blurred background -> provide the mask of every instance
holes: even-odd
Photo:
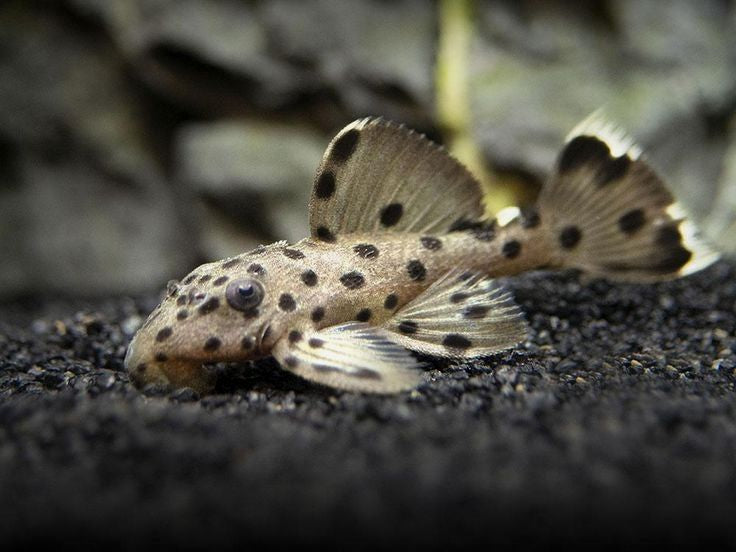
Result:
[[[709,235],[723,248],[734,248],[736,190],[736,5],[728,0],[493,1],[447,0],[5,0],[0,8],[0,299],[39,293],[88,296],[148,292],[189,271],[194,265],[279,239],[297,240],[307,235],[307,200],[314,172],[330,136],[358,116],[379,115],[402,122],[447,145],[478,174],[491,193],[490,212],[511,203],[531,201],[553,163],[566,132],[599,106],[634,135]]]

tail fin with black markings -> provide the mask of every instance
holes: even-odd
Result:
[[[614,280],[631,281],[655,281],[675,278],[701,270],[715,261],[719,255],[698,238],[695,228],[660,178],[642,158],[640,149],[621,131],[594,114],[571,132],[559,157],[554,173],[541,192],[537,206],[541,219],[550,230],[552,243],[558,250],[554,256],[560,266],[582,269],[590,274]]]

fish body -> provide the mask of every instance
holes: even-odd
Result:
[[[473,177],[442,149],[420,135],[382,119],[367,118],[354,122],[332,139],[317,173],[310,202],[310,237],[294,244],[281,242],[199,267],[179,282],[170,283],[166,297],[135,336],[126,357],[126,365],[135,383],[159,382],[205,390],[213,383],[202,363],[247,360],[273,354],[284,368],[315,382],[344,389],[368,392],[394,392],[414,387],[420,380],[419,364],[410,351],[451,358],[476,358],[510,348],[527,338],[523,314],[493,278],[535,269],[577,268],[597,276],[626,281],[655,281],[689,274],[713,262],[718,256],[702,243],[663,183],[641,158],[639,149],[615,128],[592,118],[572,132],[535,207],[518,211],[504,222],[483,219],[482,191]]]

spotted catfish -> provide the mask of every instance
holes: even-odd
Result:
[[[221,361],[243,361],[273,354],[283,368],[314,382],[346,390],[387,393],[410,389],[420,381],[419,363],[409,351],[447,358],[465,359],[480,357],[513,347],[526,339],[526,326],[519,308],[492,278],[534,269],[578,268],[589,274],[624,281],[658,281],[692,273],[712,263],[718,256],[702,243],[661,180],[642,159],[640,150],[614,127],[593,117],[572,131],[534,209],[505,211],[504,220],[485,220],[481,188],[471,174],[440,147],[404,127],[378,118],[366,118],[348,125],[330,143],[316,175],[309,206],[310,237],[294,244],[280,242],[228,259],[199,266],[179,283],[169,283],[168,294],[134,337],[125,364],[136,384],[156,382],[207,390],[213,381],[203,364]]]

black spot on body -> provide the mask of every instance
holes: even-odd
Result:
[[[558,170],[563,173],[580,168],[582,166],[589,164],[600,165],[608,160],[610,156],[610,149],[605,143],[594,137],[590,136],[578,136],[572,140],[566,145],[561,154],[558,163]]]
[[[502,252],[503,256],[509,259],[513,259],[519,256],[521,249],[521,243],[517,240],[509,240],[503,244],[502,248]]]
[[[315,348],[321,348],[324,344],[324,340],[323,340],[319,338],[313,338],[315,337],[308,339],[308,343],[310,347]]]
[[[296,302],[292,295],[287,293],[283,293],[279,298],[278,307],[283,311],[288,312],[293,312],[296,308]]]
[[[341,283],[348,289],[353,290],[357,289],[363,286],[365,282],[364,276],[360,272],[352,271],[342,275],[340,278]]]
[[[462,312],[463,318],[474,319],[479,319],[485,317],[490,309],[490,306],[482,305],[472,305],[465,308]]]
[[[430,236],[424,236],[420,238],[421,245],[426,249],[432,251],[436,251],[442,248],[442,241],[436,237]]]
[[[311,316],[311,320],[316,323],[320,322],[324,317],[325,313],[325,309],[321,307],[317,307],[312,311]]]
[[[157,352],[155,356],[155,360],[158,362],[165,362],[168,360],[168,356],[165,353],[161,352]]]
[[[262,254],[266,252],[267,248],[267,247],[263,245],[258,246],[248,253],[248,255],[253,256],[261,255]]]
[[[626,154],[612,159],[607,159],[599,169],[597,173],[597,184],[602,187],[609,183],[623,178],[626,174],[631,163],[630,159]]]
[[[403,214],[403,205],[396,203],[392,203],[383,208],[380,214],[380,221],[382,225],[386,227],[390,227],[396,225],[400,220]]]
[[[489,242],[495,238],[496,234],[496,222],[497,221],[493,220],[488,222],[479,223],[468,230],[473,234],[474,238],[480,241]]]
[[[206,296],[206,294],[195,289],[191,289],[188,295],[189,303],[192,304],[196,304],[202,301]]]
[[[173,332],[172,328],[167,326],[163,328],[157,333],[156,337],[156,341],[159,342],[165,341],[167,339],[173,334]]]
[[[287,367],[292,368],[296,367],[299,363],[297,358],[293,356],[289,355],[284,358],[284,363],[285,363]]]
[[[465,349],[469,348],[473,343],[465,337],[459,334],[452,333],[445,336],[442,342],[443,345],[449,348],[461,349]]]
[[[379,250],[375,246],[371,244],[364,244],[359,244],[353,247],[353,251],[359,256],[363,258],[370,259],[376,258],[379,254]]]
[[[199,276],[195,273],[191,274],[184,279],[182,283],[185,284],[190,284]]]
[[[416,322],[410,321],[401,321],[398,326],[399,331],[404,334],[414,334],[418,331],[418,326]]]
[[[450,297],[450,301],[455,304],[460,303],[466,300],[469,296],[469,294],[464,292],[455,292],[457,293],[453,293]]]
[[[175,280],[171,280],[169,281],[168,281],[166,286],[167,292],[169,296],[174,297],[178,295],[179,289],[179,285],[177,281]]]
[[[425,266],[418,260],[411,260],[407,265],[407,271],[410,278],[415,281],[423,281],[426,277],[427,272]]]
[[[573,225],[565,227],[560,233],[559,240],[562,248],[567,249],[571,249],[575,247],[580,241],[582,237],[582,233],[578,227]]]
[[[326,242],[331,243],[336,241],[335,237],[327,227],[321,226],[316,229],[316,234],[318,238],[322,241]]]
[[[223,269],[227,269],[232,268],[240,263],[240,259],[236,258],[234,258],[225,262],[221,265]]]
[[[335,190],[336,181],[334,173],[330,171],[324,171],[319,177],[315,186],[315,196],[319,199],[329,199],[333,194]]]
[[[185,304],[186,304],[188,298],[185,295],[181,295],[177,298],[176,303],[178,306],[182,306]]]
[[[524,229],[531,229],[535,228],[539,226],[541,222],[541,218],[537,210],[533,208],[525,208],[521,210],[521,224]]]
[[[449,232],[458,232],[472,230],[480,228],[485,224],[480,221],[468,219],[466,217],[462,217],[453,222],[449,229]]]
[[[355,129],[351,129],[338,138],[333,145],[331,152],[331,158],[338,163],[344,163],[353,153],[359,140],[359,131]]]
[[[308,286],[312,287],[316,285],[318,281],[318,276],[313,270],[309,269],[301,273],[300,277],[303,283]]]
[[[302,333],[297,330],[293,330],[288,334],[288,338],[289,342],[293,344],[298,342],[301,341],[302,337]]]
[[[253,337],[251,336],[246,336],[242,338],[241,343],[241,348],[244,350],[252,350],[255,345],[255,341]]]
[[[291,259],[296,259],[294,260],[302,259],[305,257],[304,253],[296,249],[284,248],[282,251],[285,256]]]
[[[356,315],[356,320],[362,322],[366,322],[371,319],[372,314],[371,310],[368,308],[362,308]]]
[[[623,233],[631,235],[635,233],[645,225],[646,221],[644,211],[638,207],[637,209],[633,209],[627,212],[619,218],[618,223],[620,229]]]
[[[264,275],[266,271],[264,267],[261,265],[257,263],[253,263],[248,266],[247,271],[249,273],[260,275]]]
[[[396,294],[390,293],[392,294],[387,295],[384,302],[384,308],[390,310],[394,309],[397,306],[398,302],[398,298]]]
[[[205,315],[210,313],[217,309],[220,305],[220,300],[216,297],[212,297],[204,303],[198,307],[199,314]]]
[[[176,316],[177,320],[183,320],[187,318],[188,316],[188,312],[186,309],[182,309],[178,311]]]
[[[199,278],[199,282],[200,284],[205,283],[211,279],[213,277],[209,274],[206,274]]]
[[[221,276],[219,277],[213,281],[213,286],[220,286],[227,282],[229,278],[228,276]]]
[[[147,365],[144,363],[139,363],[136,367],[136,371],[138,374],[142,374],[146,372],[147,368]]]
[[[218,338],[213,336],[208,338],[205,342],[203,348],[204,352],[211,352],[215,351],[219,348],[221,344],[221,340]]]

